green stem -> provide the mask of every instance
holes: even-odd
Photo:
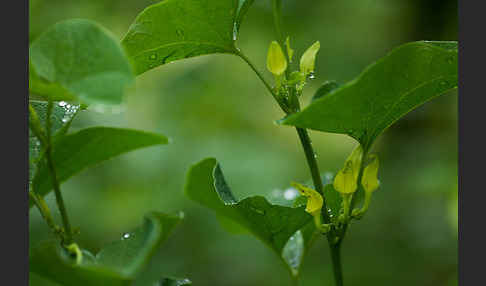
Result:
[[[337,242],[337,244],[330,245],[332,263],[333,267],[333,271],[335,280],[335,285],[338,286],[344,286],[343,281],[341,257],[340,252],[340,248],[341,244]]]
[[[255,73],[271,94],[277,102],[282,110],[286,113],[288,113],[288,109],[279,99],[277,94],[266,80],[263,75],[256,67],[246,55],[240,51],[239,50],[237,55],[245,61]]]
[[[316,154],[313,149],[309,135],[306,129],[296,127],[297,132],[302,145],[311,174],[315,189],[322,195],[323,195],[323,185],[316,158]],[[343,286],[343,279],[340,255],[340,242],[336,242],[337,235],[335,230],[331,229],[327,236],[328,243],[331,251],[332,267],[333,269],[336,286]],[[284,42],[284,35],[281,28],[283,26],[281,12],[282,8],[282,4],[281,0],[272,0],[273,7],[274,24],[280,44],[289,63],[291,62]],[[323,197],[323,204],[321,213],[325,223],[330,224],[330,218],[327,209],[324,196]],[[290,93],[291,99],[299,105],[295,92],[295,88],[291,88]],[[290,72],[289,67],[286,71],[287,78],[289,78]],[[300,110],[300,106],[297,106],[296,111]]]
[[[306,129],[296,127],[296,130],[299,136],[305,155],[311,174],[314,186],[317,192],[319,192],[323,197],[322,216],[326,224],[330,223],[330,218],[327,212],[327,207],[325,201],[323,189],[323,185],[316,159],[316,154],[313,149],[312,145],[311,140]]]
[[[53,103],[51,99],[49,99],[48,103],[46,123],[47,137],[46,155],[46,159],[56,199],[56,202],[62,218],[63,224],[65,231],[65,241],[62,242],[67,245],[73,243],[72,234],[73,234],[62,195],[61,193],[59,179],[58,181],[57,175],[52,157],[52,147],[51,124],[51,115],[53,107]]]
[[[59,228],[55,223],[53,219],[50,211],[42,197],[39,196],[32,191],[29,191],[29,196],[32,201],[39,211],[42,217],[46,222],[49,227],[55,234],[59,234]]]

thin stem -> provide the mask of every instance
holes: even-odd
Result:
[[[296,129],[300,139],[310,171],[314,186],[317,192],[323,195],[323,185],[316,159],[316,156],[311,143],[311,140],[306,129],[296,127]],[[322,215],[326,224],[330,223],[330,218],[327,212],[327,207],[324,199],[322,210]]]
[[[278,96],[271,86],[266,80],[263,75],[256,67],[246,55],[240,51],[239,50],[237,55],[245,61],[255,73],[271,94],[277,102],[282,110],[283,110],[286,114],[288,110],[287,110],[286,106],[284,106],[278,98]]]
[[[42,197],[40,197],[32,191],[29,191],[29,196],[32,201],[39,211],[41,215],[46,222],[49,227],[55,234],[59,234],[58,229],[59,231],[59,228],[55,223],[51,215],[50,211]]]
[[[318,166],[315,153],[312,147],[311,140],[306,129],[295,127],[299,136],[306,157],[307,163],[311,172],[312,179],[315,187],[318,192],[323,196],[323,185]],[[326,235],[331,252],[332,264],[336,286],[343,286],[343,279],[340,255],[340,241],[336,241],[336,233],[333,229]],[[290,63],[290,59],[286,48],[284,48],[284,35],[282,31],[281,0],[272,0],[273,6],[274,24],[279,40],[281,46],[282,46],[288,62]],[[321,214],[326,224],[330,223],[330,218],[327,209],[324,196],[323,197],[323,204]],[[291,98],[296,100],[297,107],[296,111],[300,110],[299,104],[295,92],[294,88],[291,88],[290,93]],[[286,69],[286,76],[289,77],[290,73],[290,69]]]
[[[46,158],[47,163],[49,170],[56,199],[57,204],[61,215],[66,236],[64,242],[67,246],[73,242],[72,235],[72,231],[63,199],[60,188],[60,185],[55,168],[52,157],[51,119],[51,115],[53,107],[53,103],[51,99],[49,99],[48,103],[46,125],[47,135]]]

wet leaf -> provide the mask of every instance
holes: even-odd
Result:
[[[426,42],[422,41],[405,44],[395,49],[387,55],[368,67],[358,78],[343,85],[331,93],[312,102],[308,107],[297,113],[281,120],[280,123],[327,132],[347,134],[360,142],[365,148],[369,148],[376,138],[391,125],[406,114],[431,99],[452,90],[457,89],[458,76],[457,65],[457,42]]]
[[[58,100],[70,101],[76,99],[85,103],[117,104],[121,102],[125,89],[135,81],[131,66],[117,39],[106,29],[94,22],[82,19],[73,19],[60,22],[54,25],[42,34],[31,44],[29,52],[29,91],[34,94]]]
[[[123,237],[104,248],[95,256],[86,250],[82,250],[83,254],[82,263],[76,264],[74,258],[70,257],[58,242],[52,241],[44,242],[30,250],[29,263],[31,271],[45,278],[64,285],[77,286],[97,285],[110,286],[126,286],[131,285],[139,273],[149,262],[154,253],[167,238],[174,228],[182,219],[182,215],[170,215],[158,212],[153,212],[146,215],[143,226],[132,232],[129,237]],[[186,284],[154,284],[157,285],[190,285]],[[170,281],[174,283],[173,279],[167,280],[163,279],[160,281]]]
[[[151,146],[167,144],[168,140],[165,136],[136,130],[105,127],[94,127],[84,129],[74,133],[66,135],[55,142],[52,155],[57,174],[58,180],[63,182],[79,172],[89,167],[124,153],[138,149]],[[42,196],[46,195],[52,188],[51,177],[44,159],[39,166],[33,181],[32,185],[35,192]]]
[[[235,44],[243,17],[254,0],[181,0],[173,1],[169,0],[152,5],[143,10],[137,17],[124,38],[121,42],[135,66],[136,74],[140,74],[156,67],[173,61],[208,54],[219,53],[238,54]]]
[[[258,196],[249,197],[242,200],[237,200],[232,193],[223,176],[220,166],[214,158],[208,158],[192,166],[188,174],[185,189],[186,194],[193,200],[211,209],[219,216],[225,216],[241,226],[254,235],[268,246],[275,251],[278,256],[285,261],[294,276],[298,274],[298,267],[305,251],[306,238],[312,237],[309,233],[302,230],[313,218],[305,212],[304,207],[295,208],[271,204],[264,197]],[[295,233],[301,229],[301,234]],[[288,240],[293,237],[292,241]]]

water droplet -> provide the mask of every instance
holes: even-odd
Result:
[[[151,60],[155,60],[157,58],[157,54],[153,54],[149,56],[150,61]]]
[[[124,233],[122,236],[122,240],[123,240],[127,239],[131,237],[131,234],[129,233]]]
[[[308,79],[312,79],[310,80],[315,79],[315,75],[314,72],[310,72],[308,76]]]
[[[298,191],[296,189],[292,188],[289,188],[285,190],[283,195],[286,200],[292,200],[296,198],[298,194]]]
[[[314,158],[317,158],[318,156],[315,152],[314,154]]]
[[[57,104],[61,107],[63,107],[67,105],[67,102],[63,101],[61,101]]]

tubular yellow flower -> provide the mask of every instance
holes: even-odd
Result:
[[[299,191],[301,195],[306,197],[308,198],[306,207],[305,211],[313,215],[319,215],[323,205],[323,199],[321,195],[316,191],[301,184],[292,181],[291,185]]]
[[[342,194],[350,194],[354,193],[357,189],[357,180],[355,175],[354,174],[354,169],[352,161],[348,160],[347,160],[343,169],[340,170],[336,175],[334,179],[333,185],[335,190]]]
[[[379,181],[377,175],[378,174],[379,162],[377,155],[374,154],[369,156],[372,158],[372,162],[365,167],[362,178],[361,183],[366,193],[370,193],[376,190],[379,186]]]
[[[359,172],[361,167],[363,152],[361,145],[358,145],[352,152],[347,159],[347,161],[351,161],[352,163],[353,174],[355,178],[355,180],[358,180]]]
[[[267,58],[267,69],[273,74],[278,76],[283,74],[287,68],[287,62],[285,58],[284,54],[280,46],[276,41],[272,41],[269,47]]]

